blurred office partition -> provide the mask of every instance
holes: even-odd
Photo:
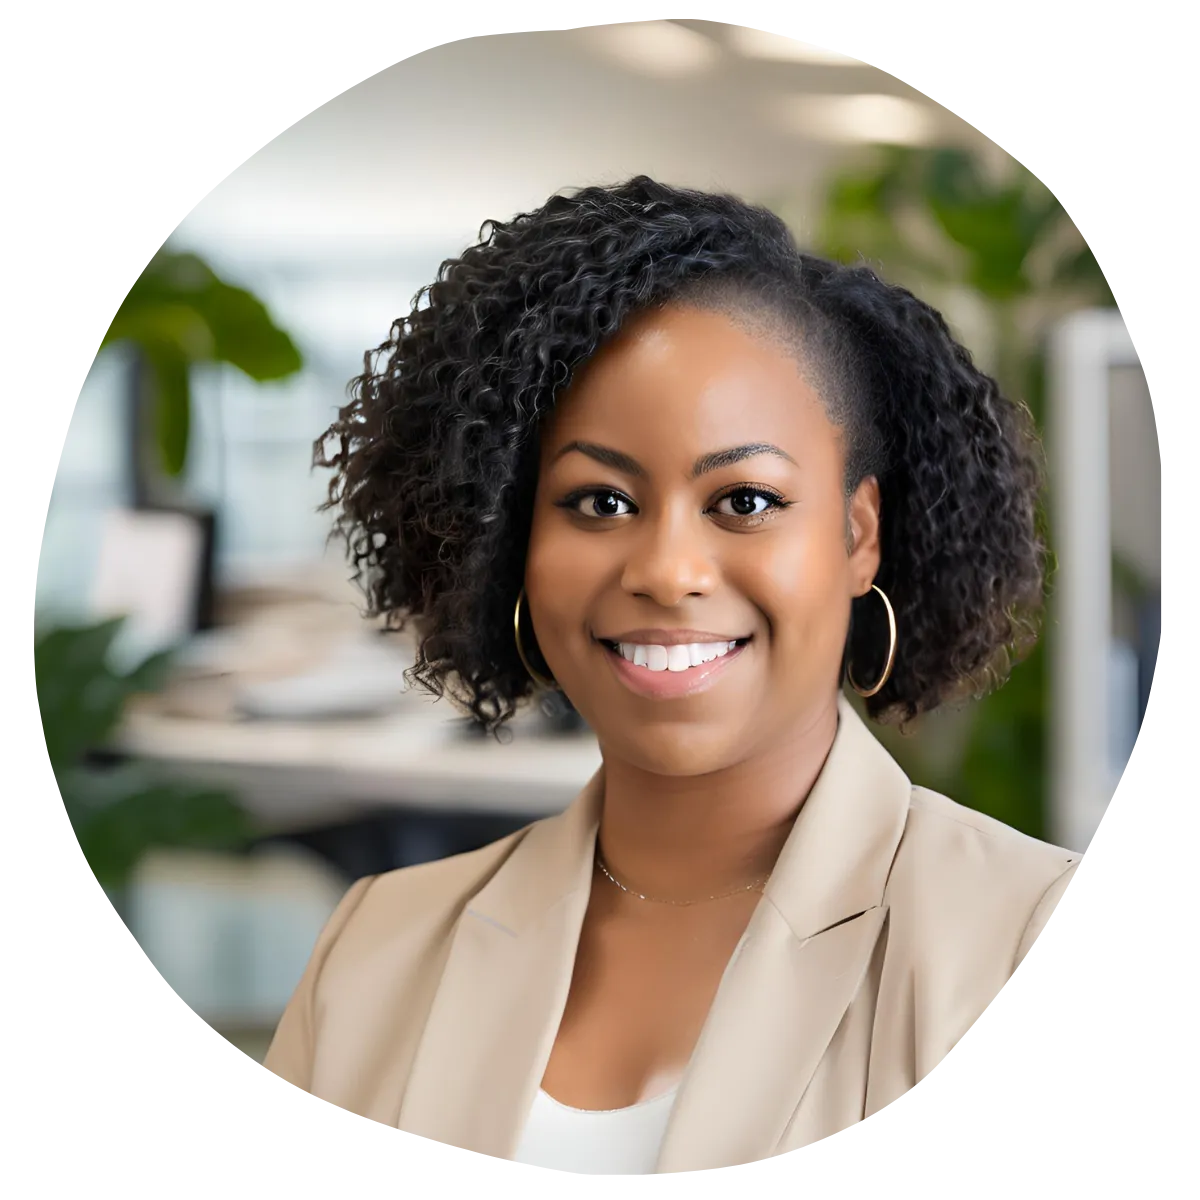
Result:
[[[1143,718],[1158,649],[1161,548],[1161,494],[1158,443],[1149,391],[1131,340],[1116,308],[1077,311],[1059,325],[1050,340],[1048,439],[1052,539],[1057,561],[1050,592],[1052,664],[1050,835],[1057,843],[1082,851],[1088,846],[1125,767]]]

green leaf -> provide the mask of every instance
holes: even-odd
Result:
[[[1031,252],[1052,230],[1064,215],[1056,200],[1027,172],[1019,174],[1013,182],[996,185],[986,181],[975,159],[966,152],[952,148],[935,151],[929,158],[925,176],[925,193],[928,206],[944,233],[967,254],[966,281],[993,300],[1006,301],[1026,294],[1032,289],[1024,268]]]
[[[128,298],[107,331],[102,345],[125,341],[134,342],[148,355],[174,353],[189,363],[211,361],[214,357],[214,339],[207,320],[191,303],[183,303],[178,297],[162,296],[151,301],[145,298],[132,305]]]
[[[186,299],[200,294],[210,286],[216,275],[204,260],[194,253],[173,251],[162,247],[153,257],[130,290],[129,301],[136,305],[148,303],[152,305],[174,298]]]
[[[878,175],[855,176],[847,175],[838,178],[831,184],[827,199],[828,205],[842,215],[859,214],[874,216],[884,211],[882,197],[884,180]]]
[[[925,154],[920,175],[925,196],[930,202],[952,205],[973,204],[983,197],[986,190],[981,169],[975,158],[968,152],[955,148],[941,148]]]
[[[67,812],[88,864],[104,887],[120,887],[127,883],[134,868],[147,851],[156,847],[190,847],[215,850],[238,848],[254,834],[253,824],[231,795],[223,790],[157,779],[141,764],[132,763],[108,770],[77,769],[63,773],[58,779]]]
[[[173,346],[188,362],[225,362],[237,367],[258,381],[282,378],[299,370],[303,366],[301,354],[288,334],[275,324],[265,305],[250,292],[220,279],[198,255],[160,250],[131,289],[106,334],[103,344],[124,340],[136,341],[149,355],[155,347]]]
[[[57,628],[34,640],[35,680],[49,757],[55,770],[80,759],[88,750],[103,745],[117,724],[129,692],[128,683],[109,668],[107,655],[124,620],[118,618],[90,626]]]
[[[165,680],[170,655],[156,654],[128,672],[114,671],[110,659],[112,647],[125,618],[115,618],[89,625],[56,627],[35,638],[34,655],[35,681],[48,753],[56,773],[79,763],[89,751],[103,748],[120,722],[125,704],[133,694],[158,688]]]
[[[95,671],[106,662],[112,645],[124,621],[124,617],[115,617],[91,624],[80,626],[61,626],[41,631],[35,639],[35,669],[39,669]]]
[[[866,260],[895,283],[916,278],[947,280],[953,276],[948,263],[935,259],[918,247],[904,229],[903,218],[921,208],[913,202],[920,197],[925,152],[903,147],[876,147],[877,164],[873,169],[850,172],[835,178],[828,191],[817,242],[823,254],[848,264]]]
[[[103,748],[119,723],[127,700],[136,693],[158,689],[165,682],[172,658],[168,651],[151,655],[131,669],[120,672],[112,667],[111,650],[125,618],[114,618],[93,624],[52,628],[36,635],[34,651],[36,682],[48,752],[69,818],[88,862],[102,885],[122,887],[142,855],[153,846],[190,846],[217,849],[241,846],[253,833],[250,819],[231,794],[220,789],[163,779],[146,763],[126,760],[115,766],[97,767],[88,763],[88,752]]]
[[[152,654],[127,672],[125,680],[131,694],[156,692],[162,689],[167,683],[174,658],[172,651],[161,651]]]
[[[1081,289],[1096,305],[1116,307],[1116,303],[1109,284],[1090,247],[1085,244],[1077,250],[1071,252],[1060,261],[1055,269],[1053,283],[1058,286]]]
[[[190,387],[188,360],[173,348],[159,345],[145,347],[154,388],[153,405],[155,439],[158,449],[162,468],[169,477],[177,477],[182,474],[186,463],[190,431]]]
[[[957,800],[1036,838],[1045,837],[1046,783],[1046,752],[1045,653],[1040,643],[1026,661],[1017,665],[1004,686],[980,701],[958,777]]]
[[[1031,174],[1023,171],[1022,178],[1026,181],[1023,205],[1023,218],[1032,226],[1031,245],[1050,240],[1064,224],[1073,227],[1065,210],[1054,195]]]
[[[993,226],[990,230],[978,223],[974,228],[968,228],[965,222],[951,220],[947,214],[942,214],[944,226],[953,233],[957,242],[969,250],[970,258],[966,273],[966,281],[983,294],[1000,301],[1006,301],[1027,295],[1033,290],[1022,269],[1029,249],[1006,236],[1010,231]]]
[[[128,293],[104,337],[102,346],[127,341],[137,346],[152,369],[154,435],[164,472],[173,478],[183,473],[187,455],[191,412],[189,378],[190,368],[197,363],[228,363],[258,382],[283,378],[301,369],[304,361],[290,336],[275,323],[264,304],[248,291],[220,279],[198,255],[162,250],[152,259]]]
[[[302,368],[302,358],[291,338],[272,321],[265,306],[248,291],[215,280],[196,306],[206,320],[213,337],[215,359],[234,365],[256,381],[276,380],[288,376]]]

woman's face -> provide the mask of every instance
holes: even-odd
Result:
[[[795,736],[828,714],[834,704],[852,597],[867,592],[878,567],[878,487],[866,480],[847,502],[842,439],[793,352],[765,333],[754,333],[716,312],[669,305],[637,316],[575,378],[544,426],[526,577],[530,616],[540,649],[560,686],[596,733],[603,749],[655,774],[699,775],[743,762]]]

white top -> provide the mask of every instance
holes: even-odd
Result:
[[[583,1110],[561,1104],[539,1088],[513,1160],[531,1165],[577,1173],[604,1174],[645,1174],[653,1172],[678,1087],[651,1099],[628,1107],[609,1110]]]

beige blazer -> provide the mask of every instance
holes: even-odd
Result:
[[[871,1115],[913,1086],[940,1061],[996,995],[1039,933],[1075,869],[1079,856],[1028,837],[911,783],[843,698],[836,740],[728,966],[678,1092],[656,1168],[660,1173],[746,1163],[803,1146]],[[564,1006],[593,874],[593,850],[603,789],[602,767],[566,811],[473,852],[360,880],[351,887],[323,931],[264,1061],[270,1070],[316,1096],[378,1122],[499,1158],[512,1155],[549,1057]]]

